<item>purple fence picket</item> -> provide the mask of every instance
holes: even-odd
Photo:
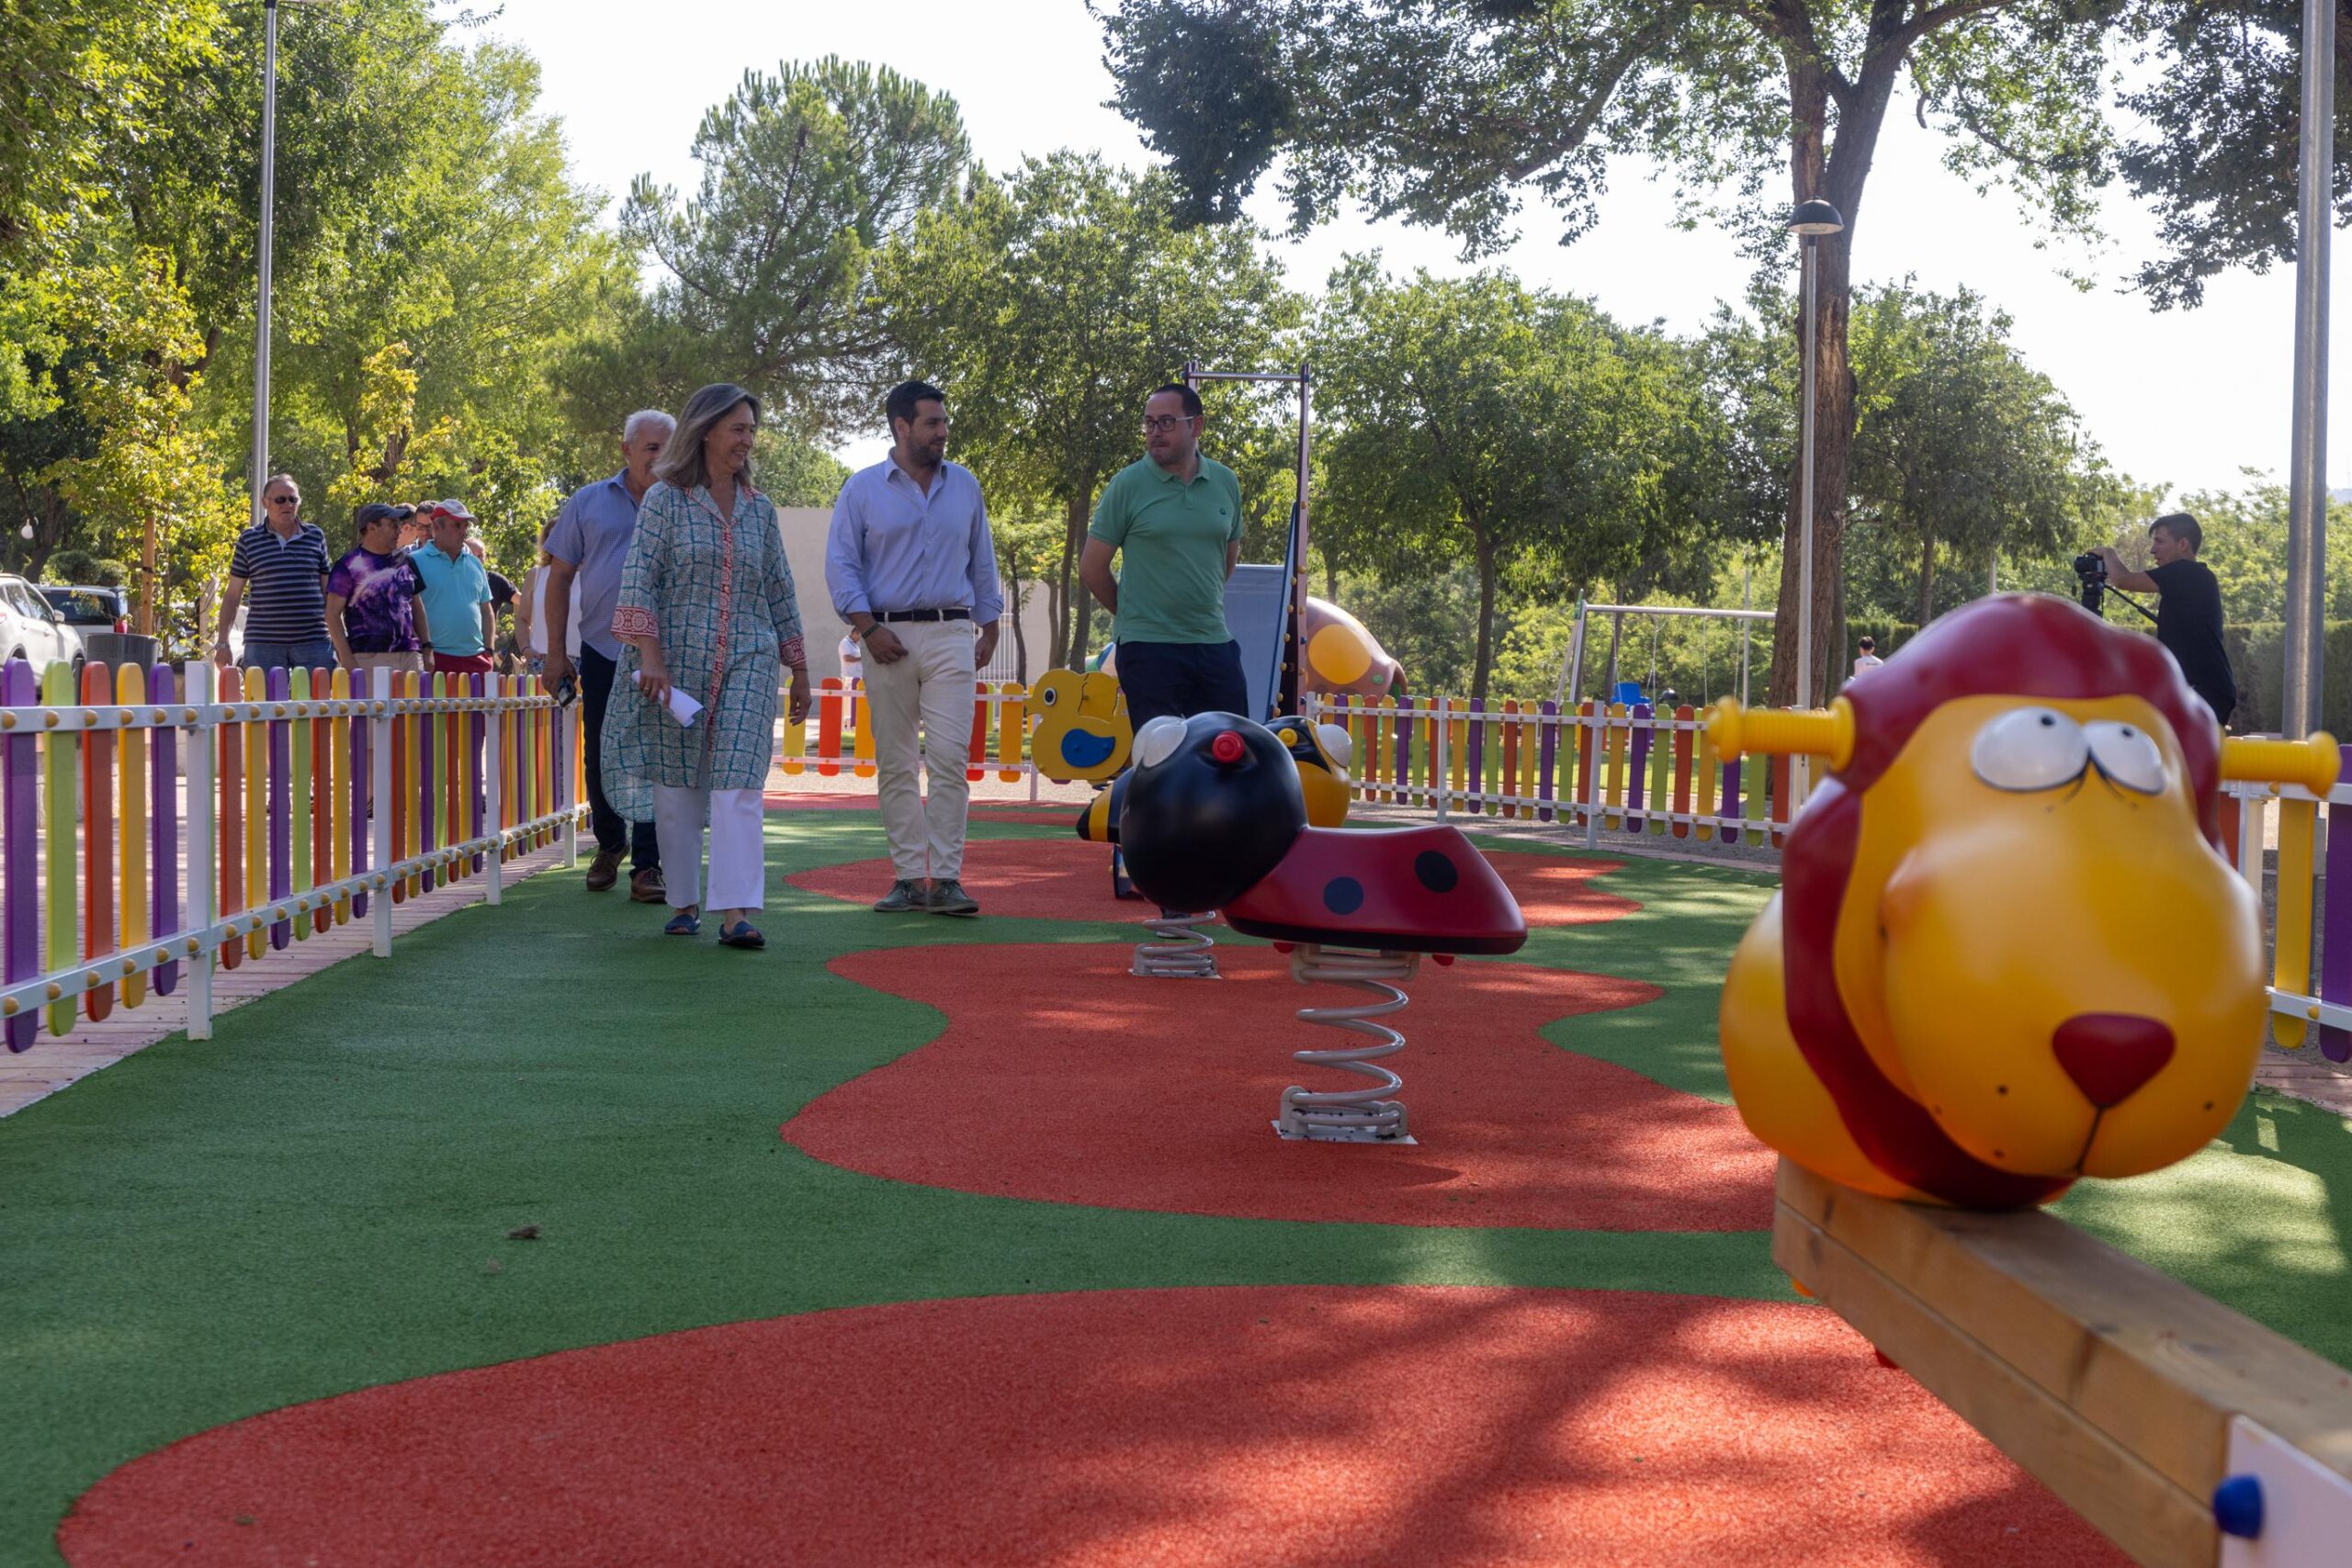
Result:
[[[1722,769],[1722,789],[1717,800],[1718,835],[1721,840],[1731,845],[1741,842],[1742,761],[1734,759],[1724,762]]]
[[[285,899],[291,894],[289,779],[291,769],[289,720],[273,717],[267,728],[268,780],[267,784],[267,898]],[[265,695],[274,705],[285,705],[291,700],[290,671],[279,667],[266,671]],[[269,927],[269,944],[274,949],[284,949],[291,941],[291,920],[279,919]]]
[[[41,973],[39,942],[40,918],[38,791],[38,724],[21,723],[1,740],[0,795],[5,795],[5,865],[0,876],[0,893],[5,896],[5,976],[10,983],[31,978]],[[0,703],[15,708],[38,705],[38,680],[28,662],[12,659],[0,672]],[[40,1010],[26,1007],[6,1022],[6,1042],[12,1052],[27,1051],[38,1038]]]
[[[2324,873],[2326,886],[2321,929],[2321,953],[2316,993],[2322,1000],[2338,1003],[2352,1001],[2352,807],[2330,805]],[[2318,1032],[2322,1052],[2329,1060],[2343,1062],[2352,1058],[2352,1032],[2322,1024]],[[2352,769],[2352,744],[2341,748],[2345,767]]]
[[[166,725],[150,731],[150,863],[149,935],[159,942],[176,934],[185,927],[180,908],[179,864],[178,730]],[[151,702],[164,707],[177,701],[176,675],[170,666],[159,662],[148,670],[147,691]],[[174,995],[181,967],[176,959],[158,964],[152,974],[153,991],[160,996]]]
[[[1397,782],[1397,800],[1408,803],[1412,795],[1407,795],[1407,785],[1414,781],[1414,698],[1400,695],[1397,699],[1397,722],[1395,726],[1395,741],[1397,745],[1397,771],[1389,775]]]
[[[1625,795],[1624,828],[1629,832],[1644,831],[1646,821],[1645,807],[1648,792],[1646,766],[1653,733],[1644,723],[1654,716],[1655,709],[1645,703],[1634,705],[1629,711],[1629,719],[1634,721],[1631,732],[1630,761],[1624,781]]]
[[[1555,819],[1555,808],[1549,804],[1555,799],[1555,783],[1560,730],[1557,719],[1561,709],[1556,703],[1548,700],[1542,703],[1540,710],[1545,721],[1540,726],[1541,735],[1537,795],[1542,804],[1537,810],[1538,820],[1548,822]]]

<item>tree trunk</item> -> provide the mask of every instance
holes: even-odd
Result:
[[[1009,603],[1012,634],[1016,650],[1016,680],[1025,687],[1029,681],[1029,666],[1023,612],[1025,606],[1025,593],[1017,576],[1011,581]]]
[[[1493,544],[1482,538],[1478,543],[1476,559],[1479,585],[1479,595],[1473,682],[1470,695],[1481,701],[1487,696],[1493,652],[1493,624],[1498,574]]]
[[[1845,234],[1816,241],[1815,360],[1814,560],[1810,695],[1816,703],[1825,699],[1830,630],[1842,558],[1842,526],[1855,422],[1855,398],[1849,352],[1849,296]],[[1792,705],[1796,700],[1803,549],[1801,449],[1792,466],[1768,701],[1775,706]]]
[[[1936,539],[1930,528],[1924,533],[1919,570],[1919,585],[1916,625],[1924,628],[1933,617],[1933,600],[1936,568]]]
[[[1052,668],[1073,668],[1084,621],[1074,601],[1082,600],[1086,592],[1081,582],[1073,583],[1079,552],[1082,549],[1088,513],[1088,494],[1083,490],[1067,499],[1065,512],[1065,536],[1057,571],[1057,589],[1054,609],[1054,641]]]

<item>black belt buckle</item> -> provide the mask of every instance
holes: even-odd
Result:
[[[971,619],[971,612],[966,608],[946,608],[877,613],[875,619],[883,623],[903,622],[935,623]]]

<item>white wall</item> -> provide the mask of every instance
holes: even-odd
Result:
[[[831,514],[830,508],[778,508],[778,517],[797,589],[812,681],[840,675],[839,645],[848,627],[832,611],[825,577],[824,556]],[[1021,613],[1031,658],[1031,679],[1039,675],[1051,640],[1045,594],[1038,585],[1031,584]],[[1014,638],[1008,625],[1001,639],[999,660],[1010,671]]]

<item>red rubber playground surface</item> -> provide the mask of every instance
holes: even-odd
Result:
[[[1643,1293],[1463,1288],[1254,1287],[930,1301],[723,1325],[379,1387],[220,1427],[119,1470],[85,1497],[58,1537],[74,1568],[312,1562],[345,1568],[500,1568],[526,1564],[1032,1564],[1549,1565],[2106,1568],[2125,1559],[1826,1313],[1796,1306]]]
[[[1675,1231],[1758,1229],[1770,1225],[1772,1160],[1728,1107],[1676,1092],[1624,1068],[1560,1049],[1537,1032],[1558,1020],[1645,1004],[1660,992],[1635,982],[1503,962],[1425,967],[1408,987],[1412,1005],[1387,1019],[1409,1042],[1387,1065],[1403,1076],[1415,1146],[1283,1142],[1269,1129],[1284,1086],[1355,1087],[1347,1077],[1292,1062],[1291,1049],[1329,1045],[1335,1032],[1295,1022],[1293,1009],[1356,1000],[1354,993],[1296,986],[1281,953],[1261,946],[1219,948],[1220,980],[1138,979],[1126,946],[1036,944],[933,950],[916,965],[893,950],[843,955],[829,966],[849,979],[940,1009],[948,1022],[939,1040],[817,1099],[782,1129],[785,1139],[832,1165],[904,1181],[1049,1201],[1272,1219],[1419,1224]]]
[[[1015,1564],[1648,1565],[1756,1568],[2114,1568],[2120,1554],[1826,1311],[1794,1301],[1767,1252],[1772,1163],[1705,1075],[1722,963],[1765,890],[1738,873],[1509,852],[1491,857],[1539,930],[1517,957],[1423,967],[1396,1023],[1415,1146],[1282,1142],[1268,1124],[1288,1083],[1337,1082],[1289,1055],[1337,1038],[1293,1015],[1355,994],[1297,985],[1275,949],[1227,940],[1216,982],[1130,976],[1139,907],[1110,897],[1106,851],[1038,825],[978,827],[963,877],[993,917],[972,921],[853,911],[888,882],[872,813],[827,802],[769,833],[773,873],[809,895],[771,901],[758,960],[660,935],[639,909],[540,878],[510,892],[497,934],[531,953],[457,1031],[433,998],[481,974],[481,935],[420,935],[398,974],[357,964],[269,1000],[271,1032],[236,1052],[155,1047],[0,1129],[28,1138],[0,1213],[0,1255],[28,1259],[8,1342],[23,1423],[0,1423],[0,1563],[35,1561],[47,1540],[73,1568]],[[354,1008],[384,1026],[355,1039]]]
[[[1136,921],[1147,912],[1144,904],[1116,899],[1111,886],[1109,849],[1072,838],[983,840],[967,844],[960,879],[988,914],[1047,919],[1099,919]],[[1505,881],[1532,928],[1570,926],[1615,919],[1639,910],[1638,902],[1590,886],[1594,879],[1622,868],[1622,863],[1599,860],[1572,861],[1534,852],[1489,851],[1485,857]],[[787,878],[791,886],[847,902],[867,904],[889,887],[894,874],[888,859],[873,859],[803,871]]]

